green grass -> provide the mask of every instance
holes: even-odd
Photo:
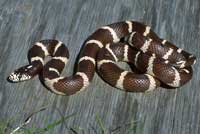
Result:
[[[135,124],[136,124],[134,120],[135,119],[132,119],[130,125],[130,134],[135,134]]]
[[[3,134],[7,125],[7,123],[1,122],[0,123],[0,134]]]
[[[72,115],[67,116],[63,118],[62,118],[59,120],[53,123],[48,125],[44,128],[43,129],[38,131],[35,133],[33,134],[45,134],[45,132],[46,132],[53,129],[57,126],[61,124],[68,119],[75,116],[74,114]]]
[[[32,127],[27,129],[24,127],[23,127],[14,133],[15,134],[46,134],[47,132],[51,132],[51,134],[56,134],[55,128],[59,125],[62,124],[62,123],[70,118],[74,117],[76,115],[74,114],[68,116],[61,118],[62,119],[56,121],[53,123],[48,124],[47,126],[41,129],[35,128],[37,127]],[[8,123],[6,122],[0,122],[0,134],[9,134],[14,130],[12,128],[12,130],[8,127]],[[5,132],[6,129],[6,133]]]
[[[100,127],[101,133],[102,134],[106,134],[106,129],[104,124],[103,126],[103,123],[99,115],[97,113],[96,118],[96,120],[99,127]]]
[[[13,134],[46,134],[48,133],[53,134],[57,134],[56,131],[56,127],[60,125],[69,119],[76,116],[77,115],[73,114],[68,116],[67,116],[60,119],[52,123],[46,123],[44,124],[49,124],[44,127],[45,128],[39,129],[33,126],[28,128],[28,127],[25,126],[20,129],[15,133]],[[123,127],[129,126],[130,134],[135,134],[136,125],[140,125],[137,127],[139,127],[138,134],[143,134],[144,132],[144,123],[142,122],[139,123],[133,119],[130,123],[125,123],[123,126],[119,127],[119,129]],[[107,134],[108,132],[108,131],[105,126],[106,126],[103,122],[101,116],[100,118],[99,114],[96,114],[95,119],[95,123],[97,124],[98,128],[97,127],[98,131],[100,128],[100,133],[98,134]],[[15,128],[12,128],[12,129],[8,126],[13,122],[7,121],[4,121],[0,122],[0,134],[10,134]],[[66,129],[66,134],[88,134],[84,131],[88,129],[86,129],[79,126],[74,126]],[[113,133],[115,131],[114,129]],[[6,129],[6,133],[5,132]]]

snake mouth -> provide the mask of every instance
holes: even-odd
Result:
[[[6,80],[11,83],[18,83],[14,81],[13,80],[11,76],[8,76]]]

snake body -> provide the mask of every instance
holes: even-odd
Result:
[[[28,55],[30,64],[20,68],[11,73],[8,78],[10,82],[18,82],[28,80],[38,74],[42,75],[43,82],[48,89],[57,94],[62,95],[70,95],[83,90],[87,87],[92,80],[96,70],[96,65],[98,70],[98,71],[102,78],[111,85],[126,91],[135,92],[139,92],[150,91],[159,86],[161,82],[172,87],[180,87],[189,81],[192,77],[192,66],[196,61],[196,57],[193,55],[177,47],[168,41],[160,38],[152,31],[150,27],[141,23],[133,21],[125,21],[123,22],[119,22],[104,26],[100,28],[90,35],[86,40],[79,55],[76,73],[72,76],[68,77],[62,77],[61,73],[65,66],[69,58],[69,53],[67,47],[60,41],[51,39],[47,40],[42,40],[35,43],[29,51]],[[128,62],[134,65],[141,73],[139,74],[123,70],[115,64],[120,61]],[[44,64],[44,60],[46,56],[52,56],[51,60]]]

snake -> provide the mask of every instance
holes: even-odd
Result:
[[[69,59],[69,53],[68,49],[64,43],[55,39],[46,39],[35,42],[28,52],[28,56],[29,64],[13,71],[8,77],[8,81],[15,83],[28,80],[39,74],[42,76],[42,82],[45,86],[48,89],[52,92],[59,95],[71,95],[84,90],[89,86],[94,76],[97,71],[101,78],[110,85],[119,89],[129,92],[146,92],[154,90],[163,83],[171,87],[177,88],[182,86],[186,83],[191,80],[193,73],[192,65],[197,61],[195,56],[176,46],[172,43],[166,40],[161,38],[152,30],[150,26],[144,24],[136,21],[131,21],[127,20],[127,21],[116,22],[108,25],[102,26],[91,34],[84,42],[79,54],[77,62],[77,67],[73,75],[68,77],[62,77],[62,72]],[[117,62],[125,62],[134,66],[139,71],[137,72],[124,70],[117,65]],[[45,58],[51,55],[51,59],[45,63]]]

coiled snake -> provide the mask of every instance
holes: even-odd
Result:
[[[68,49],[66,47],[61,41],[55,40],[42,40],[35,43],[29,51],[28,55],[30,64],[19,68],[9,75],[8,80],[12,82],[18,82],[28,80],[41,73],[45,86],[53,92],[60,95],[70,95],[83,90],[87,87],[92,80],[97,67],[99,73],[103,79],[111,85],[126,91],[135,92],[151,91],[160,85],[161,82],[172,87],[180,87],[189,81],[192,77],[192,66],[196,61],[196,57],[181,49],[169,42],[163,39],[161,39],[152,31],[150,27],[138,22],[132,21],[125,21],[123,22],[119,22],[104,26],[97,30],[87,38],[79,55],[76,73],[72,76],[68,77],[62,77],[61,73],[67,62],[69,57]],[[141,73],[136,73],[123,70],[115,64],[120,61],[129,62],[135,66]],[[44,58],[47,56],[52,56],[51,60],[44,64]]]

